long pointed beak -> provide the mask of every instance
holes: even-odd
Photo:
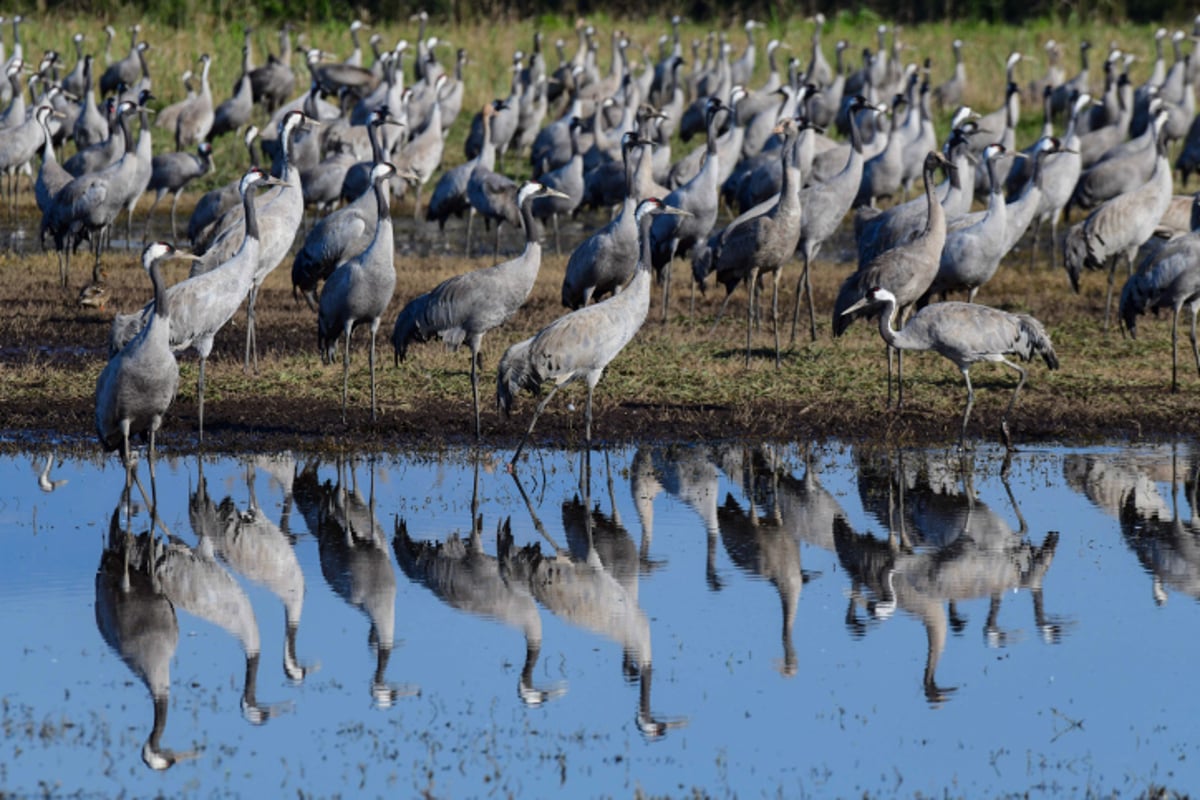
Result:
[[[684,209],[672,206],[668,206],[664,205],[662,208],[663,213],[688,217],[694,216],[693,213]]]
[[[864,297],[842,312],[843,316],[857,311],[868,306],[870,304],[868,298]]]
[[[543,187],[542,194],[543,196],[552,197],[557,197],[565,199],[569,199],[569,195],[558,190],[548,187]]]

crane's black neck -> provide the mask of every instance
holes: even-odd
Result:
[[[642,218],[639,223],[638,239],[639,243],[639,260],[637,266],[637,270],[642,271],[649,271],[652,264],[652,257],[653,245],[651,235],[651,229],[654,219],[654,215],[646,213]]]
[[[160,266],[163,259],[157,258],[150,263],[149,273],[153,288],[155,307],[155,315],[165,320],[169,320],[170,314],[166,283],[162,276]]]
[[[390,220],[390,214],[389,199],[390,189],[387,178],[380,178],[374,181],[374,186],[376,198],[378,218],[381,223],[385,220]]]
[[[537,222],[533,213],[533,197],[528,197],[520,206],[520,212],[525,231],[525,238],[526,248],[538,242],[539,236],[539,232],[537,228]]]
[[[117,115],[117,119],[124,139],[126,154],[134,154],[136,150],[136,144],[130,129],[128,121],[128,116],[119,107]]]
[[[247,187],[243,195],[243,200],[245,227],[245,238],[258,240],[260,236],[256,209],[254,199],[254,185]]]
[[[379,129],[383,124],[382,120],[372,120],[367,127],[368,136],[372,154],[373,163],[383,163],[383,156],[379,136]]]

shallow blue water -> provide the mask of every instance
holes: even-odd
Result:
[[[5,644],[0,782],[2,792],[285,795],[586,796],[672,795],[805,796],[1140,793],[1155,785],[1187,792],[1200,785],[1194,671],[1200,657],[1200,525],[1194,500],[1200,456],[1193,444],[1019,452],[1003,477],[1000,453],[952,454],[943,451],[863,452],[847,447],[666,447],[594,452],[588,469],[578,453],[538,451],[519,469],[520,485],[502,469],[506,453],[362,457],[341,465],[292,455],[157,464],[158,546],[150,552],[148,503],[137,486],[123,503],[124,471],[113,461],[54,461],[48,479],[68,482],[47,493],[37,483],[47,453],[0,461],[0,636]]]

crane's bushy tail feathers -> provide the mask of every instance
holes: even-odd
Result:
[[[1137,317],[1145,313],[1155,298],[1145,275],[1140,272],[1131,276],[1127,281],[1122,290],[1119,305],[1119,317],[1122,323],[1132,338],[1136,339],[1137,331]]]
[[[1063,245],[1064,266],[1068,274],[1074,292],[1079,293],[1079,278],[1090,257],[1083,222],[1070,227]]]
[[[431,295],[425,294],[413,299],[402,309],[394,327],[392,340],[397,362],[405,360],[409,343],[425,343],[438,333],[432,328],[426,317]]]
[[[536,394],[540,391],[541,380],[535,373],[530,358],[530,351],[533,341],[532,337],[509,347],[500,360],[497,376],[497,405],[507,418],[510,414],[515,397],[522,388]]]
[[[1043,325],[1030,315],[1018,315],[1018,322],[1021,338],[1027,342],[1025,360],[1029,360],[1035,355],[1040,355],[1050,370],[1057,370],[1059,366],[1059,361],[1050,338]]]

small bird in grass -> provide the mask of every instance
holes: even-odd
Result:
[[[655,217],[660,214],[689,215],[687,211],[669,206],[654,197],[640,202],[635,215],[639,233],[640,256],[634,276],[622,291],[603,301],[571,312],[551,323],[532,337],[509,347],[500,361],[497,379],[497,403],[507,415],[517,394],[522,388],[537,394],[545,381],[554,381],[554,386],[536,408],[533,417],[510,462],[509,469],[513,468],[540,415],[559,388],[579,378],[586,378],[588,388],[585,412],[585,436],[589,446],[591,441],[592,407],[593,391],[607,366],[633,338],[646,319],[650,300],[651,243],[650,228]]]
[[[1002,418],[1001,427],[1006,446],[1011,451],[1012,445],[1007,419],[1027,378],[1026,369],[1007,359],[1005,355],[1017,355],[1025,362],[1040,354],[1051,370],[1058,369],[1059,363],[1049,336],[1039,321],[1029,315],[1015,314],[973,303],[945,302],[926,306],[910,319],[903,329],[897,332],[892,326],[897,312],[896,298],[890,291],[876,286],[842,314],[883,306],[879,324],[881,335],[887,344],[899,350],[932,350],[953,361],[964,376],[968,393],[960,437],[960,447],[965,449],[966,429],[974,400],[974,394],[969,375],[970,366],[982,360],[1002,363],[1017,371],[1020,378]]]

